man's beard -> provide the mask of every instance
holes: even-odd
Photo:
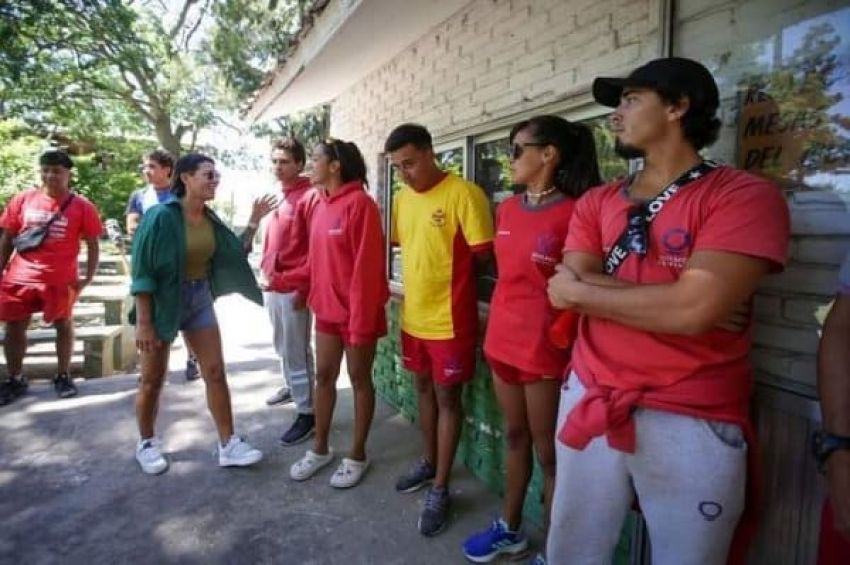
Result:
[[[626,159],[631,159],[642,158],[646,155],[642,149],[632,146],[624,144],[618,139],[615,142],[614,152],[619,156]]]

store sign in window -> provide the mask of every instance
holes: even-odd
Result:
[[[751,63],[736,80],[739,102],[735,160],[738,167],[770,177],[787,189],[811,189],[850,192],[850,8],[844,8],[782,28],[775,35],[760,42],[738,47],[751,53]]]

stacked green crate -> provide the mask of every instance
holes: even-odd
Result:
[[[388,338],[383,338],[377,344],[375,359],[373,364],[372,379],[376,393],[393,407],[397,407],[398,403],[398,394],[395,377],[395,369],[393,364],[392,353],[393,345]]]
[[[506,449],[501,411],[494,394],[491,373],[479,349],[475,377],[465,388],[463,395],[465,417],[457,457],[477,477],[500,496],[504,494],[505,476],[504,458]],[[417,398],[411,373],[402,369],[399,326],[400,303],[395,298],[389,304],[388,317],[389,335],[380,342],[376,358],[375,381],[378,394],[397,409],[407,419],[415,421],[418,413]],[[543,482],[542,473],[535,457],[534,468],[523,510],[525,521],[538,526],[543,526]],[[623,527],[622,534],[615,554],[614,565],[626,565],[630,564],[631,542],[634,518],[631,514]]]

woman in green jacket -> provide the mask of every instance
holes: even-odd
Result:
[[[169,468],[154,431],[159,396],[168,366],[170,345],[179,329],[197,356],[206,385],[207,403],[219,434],[218,460],[220,466],[248,466],[262,460],[262,453],[235,434],[229,391],[225,375],[220,333],[212,301],[220,295],[236,292],[261,305],[262,296],[244,253],[242,242],[226,227],[206,203],[214,198],[219,178],[213,159],[201,154],[186,154],[175,163],[171,189],[177,199],[155,206],[145,215],[134,240],[132,259],[132,294],[136,297],[130,323],[136,323],[136,343],[140,353],[141,380],[136,400],[136,413],[140,436],[136,449],[136,458],[145,474],[161,474]]]

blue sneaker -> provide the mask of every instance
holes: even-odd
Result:
[[[499,518],[492,523],[490,528],[472,535],[463,543],[463,551],[466,558],[470,561],[477,563],[488,563],[500,554],[516,555],[527,550],[528,543],[527,539],[521,531],[511,532],[503,519]]]

